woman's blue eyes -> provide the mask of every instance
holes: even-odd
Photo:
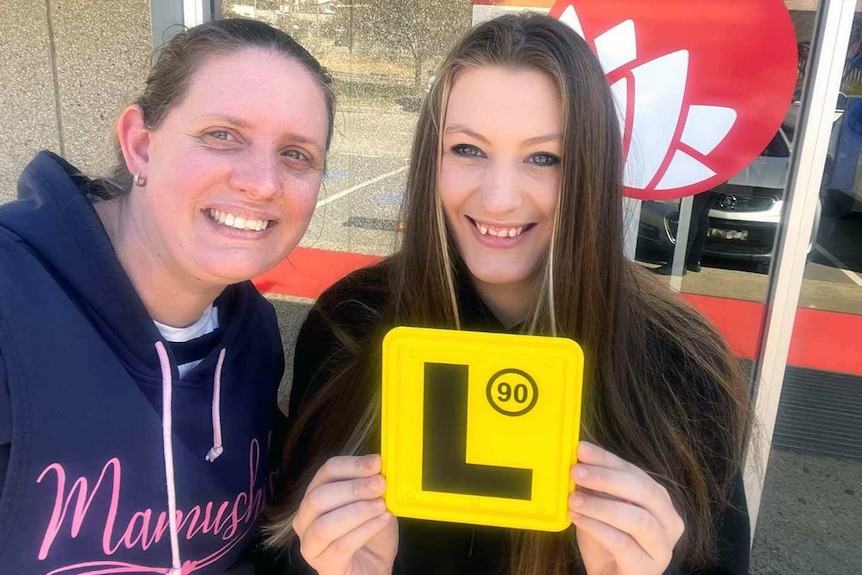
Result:
[[[301,152],[297,150],[286,150],[282,155],[289,157],[293,159],[304,161],[308,160],[307,156]]]
[[[206,133],[207,136],[221,143],[239,142],[237,137],[229,131],[225,130],[214,130]],[[282,151],[281,155],[290,159],[305,162],[309,162],[310,158],[307,154],[295,149]]]
[[[227,131],[223,130],[216,130],[208,133],[213,138],[223,141],[228,141],[236,138],[231,134]]]
[[[560,158],[553,154],[541,152],[529,156],[525,161],[536,166],[554,166],[560,164]],[[463,144],[452,146],[451,151],[456,155],[468,158],[483,158],[487,157],[484,152],[477,147],[472,145]]]
[[[452,147],[452,150],[456,155],[468,157],[485,157],[484,153],[480,149],[475,146],[463,144],[459,144]]]
[[[556,165],[560,163],[560,159],[556,156],[552,154],[544,153],[540,153],[529,157],[533,164],[541,166],[551,166]]]

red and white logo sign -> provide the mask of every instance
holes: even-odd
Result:
[[[797,76],[797,49],[794,29],[783,0],[558,0],[549,13],[577,31],[589,43],[600,60],[618,104],[626,156],[625,191],[627,196],[644,199],[669,199],[695,194],[712,188],[734,176],[761,153],[777,131],[790,104]]]

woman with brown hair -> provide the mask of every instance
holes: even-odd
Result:
[[[330,75],[290,36],[260,21],[226,19],[213,21],[176,34],[160,49],[141,96],[120,114],[116,124],[119,167],[112,180],[90,179],[64,159],[47,151],[39,153],[20,175],[18,200],[0,207],[0,560],[3,573],[105,574],[142,573],[217,575],[232,569],[251,541],[269,492],[271,467],[267,456],[284,362],[276,312],[249,281],[281,262],[302,238],[316,205],[332,130],[334,99]]]
[[[613,100],[601,68],[585,42],[567,26],[549,17],[519,14],[492,20],[471,29],[447,57],[421,110],[413,148],[404,207],[406,227],[400,252],[377,266],[354,273],[328,290],[314,306],[298,337],[290,411],[293,428],[285,449],[286,487],[271,514],[269,545],[286,550],[297,573],[311,567],[321,574],[397,573],[557,575],[586,572],[590,575],[747,572],[749,532],[739,468],[750,420],[745,384],[723,341],[704,319],[623,256],[621,139]],[[379,456],[381,341],[387,330],[400,325],[561,336],[579,341],[586,355],[582,441],[571,477],[578,487],[568,500],[573,526],[561,533],[543,533],[392,518],[381,500],[385,487]]]

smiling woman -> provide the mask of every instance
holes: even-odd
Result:
[[[298,335],[290,402],[292,429],[283,454],[287,482],[273,508],[269,543],[287,551],[295,573],[407,574],[631,575],[748,573],[749,530],[739,466],[750,423],[747,396],[739,368],[719,336],[703,318],[623,256],[622,207],[622,148],[616,107],[600,65],[583,39],[559,20],[533,14],[512,14],[477,25],[454,47],[441,66],[419,114],[403,208],[406,228],[400,252],[377,266],[353,273],[321,295]],[[413,326],[568,337],[580,343],[585,355],[583,438],[568,479],[577,487],[567,498],[570,526],[559,534],[432,522],[389,515],[381,498],[386,489],[380,458],[381,340],[392,327]],[[473,448],[467,458],[481,466],[483,454]]]
[[[540,262],[551,240],[559,195],[562,142],[562,105],[558,88],[548,75],[532,70],[519,70],[488,66],[462,72],[450,93],[446,117],[438,191],[444,214],[460,256],[471,272],[476,288],[495,315],[508,327],[521,323],[531,295],[538,289],[541,278]]]
[[[147,177],[146,193],[130,194],[121,201],[96,204],[114,245],[120,247],[120,258],[124,251],[144,256],[126,260],[124,266],[131,279],[148,278],[138,290],[145,303],[152,300],[156,320],[183,325],[196,317],[170,317],[177,293],[192,293],[207,290],[207,299],[215,297],[226,285],[257,276],[274,266],[298,243],[310,220],[322,179],[328,131],[328,114],[324,93],[315,77],[298,61],[264,48],[250,48],[209,57],[198,69],[183,99],[163,117],[156,130],[148,127],[142,108],[133,105],[121,115],[117,128],[128,171]],[[224,213],[224,219],[211,217],[216,212]],[[154,267],[168,273],[154,274]],[[162,277],[168,285],[152,280]],[[185,308],[194,315],[198,310]]]
[[[221,573],[235,563],[249,541],[266,500],[271,467],[267,453],[275,423],[277,387],[284,369],[281,340],[274,311],[248,281],[283,260],[304,235],[316,203],[332,131],[334,101],[330,77],[309,53],[283,32],[255,21],[219,20],[179,33],[161,49],[141,97],[121,113],[116,125],[120,165],[113,179],[91,180],[54,153],[40,152],[20,177],[19,200],[0,208],[0,438],[0,479],[0,562],[8,572]]]

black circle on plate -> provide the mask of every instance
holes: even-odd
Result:
[[[497,372],[490,378],[486,388],[486,396],[489,403],[496,411],[506,416],[515,417],[526,414],[534,408],[538,400],[539,391],[535,380],[528,374],[522,370],[514,368],[506,368]],[[528,405],[521,410],[513,412],[502,409],[495,401],[493,394],[494,385],[500,377],[509,373],[519,375],[527,381],[532,389],[532,399]]]

